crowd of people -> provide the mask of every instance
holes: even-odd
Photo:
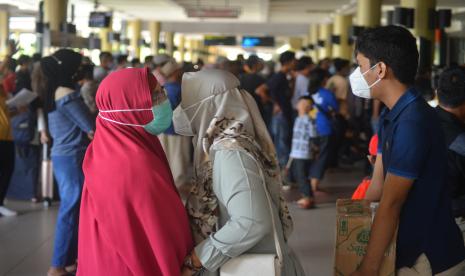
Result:
[[[427,70],[418,70],[418,52],[414,37],[402,27],[389,26],[366,30],[356,41],[355,64],[348,60],[324,58],[316,64],[307,56],[297,57],[291,50],[280,54],[277,66],[254,55],[233,61],[220,57],[215,64],[181,64],[164,54],[128,61],[128,55],[113,56],[110,52],[101,52],[99,65],[95,66],[89,59],[70,49],[61,49],[46,57],[22,55],[15,61],[16,45],[10,44],[10,52],[0,66],[0,215],[15,216],[16,212],[3,205],[18,159],[40,164],[40,145],[51,145],[50,154],[60,200],[52,261],[48,275],[126,275],[219,275],[219,271],[228,261],[244,254],[277,254],[282,276],[304,275],[303,269],[287,242],[294,224],[280,190],[290,188],[292,183],[298,184],[301,198],[296,202],[302,210],[315,207],[315,198],[327,192],[320,185],[328,169],[365,161],[367,170],[372,176],[366,187],[366,199],[380,202],[366,254],[359,270],[352,275],[377,275],[385,250],[398,227],[397,262],[398,275],[465,275],[465,247],[458,225],[465,230],[465,70],[457,66],[444,69],[435,85]],[[7,102],[25,89],[39,95],[23,106],[8,106]],[[39,199],[39,169],[31,177],[34,201]],[[438,106],[434,109],[426,102],[432,99],[430,91],[437,91]],[[375,136],[378,146],[370,146],[369,162],[365,160],[369,142]],[[184,187],[190,190],[184,204],[182,198]]]

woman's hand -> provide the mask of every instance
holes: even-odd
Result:
[[[362,265],[359,269],[351,274],[349,275],[352,276],[378,276],[379,274],[379,272],[377,270],[366,268]]]
[[[181,276],[189,276],[193,275],[197,272],[201,271],[202,269],[202,264],[195,252],[195,250],[192,250],[192,251],[186,258],[182,269]]]
[[[193,271],[187,267],[183,267],[181,274],[181,276],[191,276],[193,275]]]
[[[87,135],[90,140],[93,140],[94,138],[95,132],[94,131],[90,131]]]
[[[49,136],[45,130],[41,131],[40,132],[40,140],[41,144],[47,144],[51,141],[50,140]]]
[[[191,254],[192,264],[193,264],[195,268],[202,268],[202,264],[195,251],[196,250],[192,250]]]

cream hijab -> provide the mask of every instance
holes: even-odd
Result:
[[[257,163],[262,173],[265,182],[275,204],[279,209],[280,218],[286,240],[292,230],[292,220],[285,202],[280,195],[280,191],[282,182],[274,146],[253,97],[247,92],[238,88],[240,84],[239,80],[232,74],[221,70],[207,69],[197,72],[184,74],[182,82],[182,101],[180,107],[186,110],[186,114],[191,124],[194,133],[193,142],[195,147],[194,154],[195,183],[186,205],[191,221],[191,225],[196,243],[199,243],[214,232],[218,220],[217,213],[217,199],[213,191],[212,174],[212,161],[209,154],[215,150],[230,149],[242,151],[250,155]]]

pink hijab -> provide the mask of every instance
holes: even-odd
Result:
[[[95,137],[88,149],[83,164],[85,179],[82,198],[79,231],[78,275],[179,275],[183,261],[190,251],[193,245],[186,212],[174,184],[167,160],[157,137],[148,133],[141,127],[120,125],[98,117]],[[146,69],[125,69],[113,73],[104,79],[97,92],[96,101],[99,110],[150,109],[152,105],[151,90],[158,82]],[[145,125],[153,119],[152,111],[132,111],[127,112],[104,113],[106,118],[123,123]]]

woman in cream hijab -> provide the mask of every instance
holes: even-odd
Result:
[[[292,220],[286,205],[280,196],[281,182],[275,150],[253,98],[245,91],[239,89],[239,80],[228,72],[217,70],[203,70],[199,72],[184,74],[182,85],[182,101],[179,107],[175,110],[173,119],[176,132],[181,135],[192,136],[195,150],[194,156],[195,183],[187,202],[187,209],[196,246],[185,262],[184,275],[192,275],[199,270],[201,275],[219,275],[219,269],[228,261],[245,253],[264,254],[276,254],[274,228],[281,248],[283,261],[282,276],[297,276],[304,275],[302,267],[286,243],[292,229]],[[266,188],[271,198],[271,208],[267,199]]]

